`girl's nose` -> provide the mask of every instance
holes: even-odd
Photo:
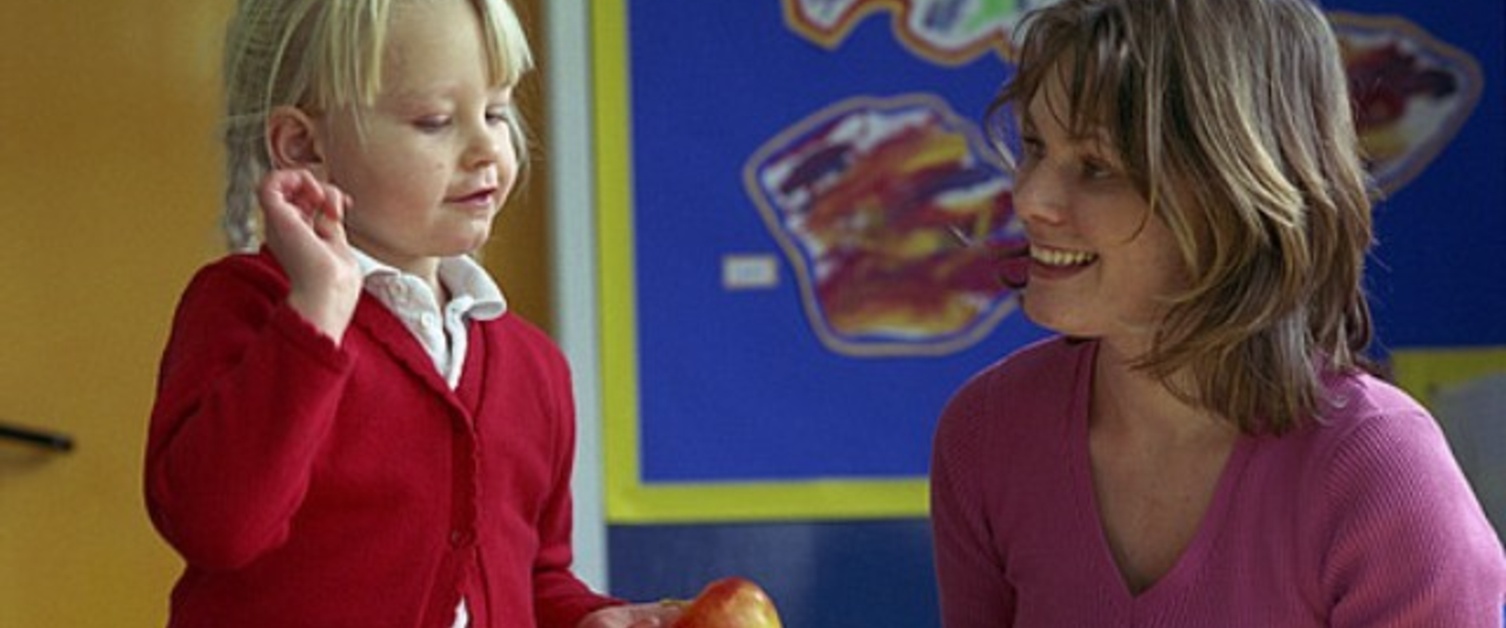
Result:
[[[511,150],[504,146],[506,131],[482,122],[471,126],[464,156],[464,164],[470,167],[482,167],[496,164],[501,159],[503,150]]]

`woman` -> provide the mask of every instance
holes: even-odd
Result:
[[[1022,287],[1022,308],[1032,320],[1060,335],[1024,349],[972,378],[945,408],[936,436],[932,472],[932,515],[942,612],[945,626],[1499,626],[1506,593],[1506,556],[1434,421],[1415,400],[1366,372],[1363,353],[1372,332],[1361,279],[1371,237],[1370,202],[1336,41],[1320,10],[1305,0],[1065,0],[1026,17],[1017,71],[993,105],[991,130],[1007,154],[1017,152],[1014,203],[1030,243]]]

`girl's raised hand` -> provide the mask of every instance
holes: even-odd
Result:
[[[321,181],[307,170],[276,170],[265,175],[257,192],[264,216],[266,244],[288,274],[291,285],[288,303],[322,332],[339,343],[352,317],[362,288],[360,271],[343,226],[344,213],[350,205],[350,198],[336,186]]]

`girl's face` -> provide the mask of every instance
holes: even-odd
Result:
[[[1022,122],[1023,157],[1019,165],[1013,199],[1031,247],[1029,278],[1023,297],[1023,309],[1034,322],[1060,333],[1085,337],[1140,337],[1151,332],[1163,313],[1164,299],[1186,283],[1171,230],[1155,215],[1122,164],[1106,133],[1076,138],[1063,127],[1065,97],[1060,78],[1048,80],[1032,99]]]
[[[353,110],[328,111],[318,124],[328,178],[353,198],[345,226],[351,243],[383,262],[419,275],[431,274],[438,258],[474,251],[488,239],[493,220],[514,184],[518,168],[509,123],[512,89],[489,83],[479,19],[465,0],[445,0],[434,2],[405,2],[395,4],[383,60],[380,92],[373,104],[360,110],[366,139],[363,143]]]

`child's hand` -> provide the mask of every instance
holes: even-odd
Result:
[[[351,199],[334,185],[322,182],[307,170],[277,170],[267,174],[262,181],[258,192],[265,219],[265,238],[268,246],[288,274],[291,285],[288,303],[320,330],[339,343],[353,315],[362,288],[359,268],[344,231],[343,218]]]
[[[670,628],[683,612],[678,605],[662,603],[654,604],[636,604],[604,608],[592,613],[582,620],[577,628]]]

